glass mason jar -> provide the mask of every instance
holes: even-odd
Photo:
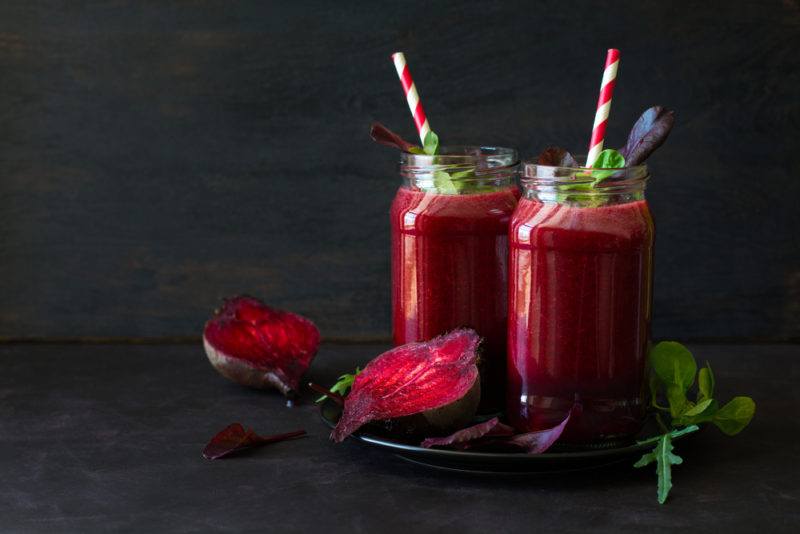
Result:
[[[651,320],[654,225],[644,193],[649,174],[646,165],[605,171],[523,164],[522,197],[510,225],[509,305],[507,411],[510,421],[521,432],[551,427],[561,422],[576,401],[580,406],[561,438],[568,443],[599,444],[628,440],[641,429],[646,411],[647,365]]]
[[[425,341],[459,327],[474,328],[483,339],[481,346],[481,410],[485,412],[503,409],[506,350],[508,225],[520,195],[515,181],[518,165],[517,152],[506,147],[442,147],[437,156],[406,153],[401,155],[400,172],[403,182],[397,192],[391,207],[393,340],[397,345],[418,341]]]

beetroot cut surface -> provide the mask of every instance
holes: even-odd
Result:
[[[207,356],[212,364],[223,376],[243,385],[263,389],[274,387],[287,396],[292,396],[297,391],[301,377],[306,372],[319,347],[320,335],[316,326],[309,320],[297,314],[271,308],[256,298],[245,296],[237,296],[225,300],[223,305],[205,325],[203,339]]]
[[[416,414],[450,405],[463,398],[475,385],[478,378],[477,358],[476,349],[481,339],[474,330],[460,329],[426,342],[412,343],[397,347],[380,355],[371,361],[356,378],[345,401],[342,415],[330,437],[336,442],[340,442],[367,422],[378,420],[387,420]]]

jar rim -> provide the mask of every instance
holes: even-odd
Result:
[[[607,187],[618,185],[623,182],[630,184],[646,181],[649,177],[649,171],[646,163],[618,168],[590,168],[578,166],[560,166],[540,164],[534,161],[523,161],[521,165],[521,182],[533,183],[541,185],[549,185],[594,183],[595,179],[592,173],[600,171],[606,173],[613,173],[603,178],[600,187]],[[579,155],[574,157],[579,164],[586,159],[586,155]]]
[[[457,166],[476,166],[489,170],[497,170],[516,166],[520,163],[517,151],[511,148],[492,146],[460,145],[440,146],[439,154],[433,155],[401,152],[400,166],[408,169],[441,168]]]

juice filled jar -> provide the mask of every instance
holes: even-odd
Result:
[[[647,354],[650,342],[654,225],[644,192],[649,175],[646,165],[603,171],[525,163],[521,177],[522,197],[510,223],[509,300],[507,413],[512,424],[522,432],[556,426],[576,404],[574,415],[561,438],[562,442],[600,446],[629,440],[642,428],[647,406]]]
[[[516,180],[518,161],[516,150],[495,147],[443,147],[436,156],[407,153],[401,155],[400,172],[403,181],[391,205],[393,339],[396,345],[426,340],[459,327],[474,328],[483,339],[480,349],[481,384],[481,408],[483,412],[499,410],[503,407],[506,356],[508,225],[519,196]]]

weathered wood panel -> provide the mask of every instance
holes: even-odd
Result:
[[[800,336],[799,149],[800,9],[795,1],[729,2],[719,11],[714,2],[456,2],[366,3],[326,2],[35,2],[6,0],[0,12],[0,336],[151,336],[195,334],[220,297],[243,290],[313,317],[328,337],[386,336],[389,328],[388,204],[397,184],[395,154],[368,141],[367,126],[375,118],[412,136],[412,128],[388,54],[398,48],[406,51],[433,126],[447,142],[479,142],[518,146],[529,155],[552,141],[579,149],[587,142],[605,48],[616,45],[623,55],[608,139],[619,145],[641,109],[658,102],[678,110],[678,125],[668,144],[653,158],[650,197],[658,224],[655,327],[657,336],[688,337],[784,338]]]

